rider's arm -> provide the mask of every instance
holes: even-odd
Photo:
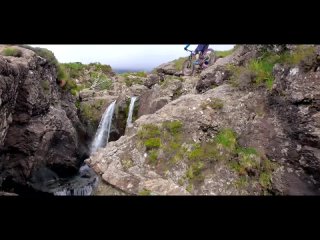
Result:
[[[187,49],[190,45],[191,44],[187,44],[184,48],[184,50],[188,50]]]

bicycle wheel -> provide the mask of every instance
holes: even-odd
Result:
[[[185,76],[191,76],[193,74],[194,70],[194,66],[191,61],[192,60],[188,59],[183,63],[183,66],[182,71]]]

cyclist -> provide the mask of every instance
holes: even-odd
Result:
[[[195,50],[196,56],[196,62],[195,60],[194,64],[200,64],[199,57],[202,58],[203,54],[208,50],[209,46],[209,44],[199,44]],[[184,49],[187,50],[190,45],[189,43],[188,45],[186,45]]]

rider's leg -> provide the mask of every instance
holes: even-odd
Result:
[[[199,59],[201,55],[202,52],[200,51],[196,51],[195,59],[196,59],[194,63],[197,64],[201,63],[200,62]]]

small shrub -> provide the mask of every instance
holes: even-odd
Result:
[[[194,188],[193,184],[189,183],[187,187],[186,186],[186,190],[190,193],[192,193],[192,192]]]
[[[138,133],[139,138],[143,140],[150,138],[155,138],[160,137],[160,130],[158,126],[153,124],[146,124],[142,126],[142,127]]]
[[[178,59],[174,60],[174,66],[176,70],[181,71],[183,66],[183,64],[187,59],[187,57],[181,57]]]
[[[139,72],[135,72],[134,75],[138,77],[147,77],[147,74],[145,72],[141,71]]]
[[[3,50],[1,53],[3,56],[7,56],[20,57],[22,56],[22,51],[20,49],[8,47],[4,49]]]
[[[301,45],[299,46],[291,52],[286,52],[279,56],[279,61],[280,63],[284,63],[293,66],[291,65],[296,65],[301,63],[301,62],[314,55],[315,55],[316,49],[314,46],[306,45]]]
[[[220,144],[227,149],[233,151],[236,149],[237,142],[236,140],[236,136],[235,132],[231,129],[222,129],[218,134],[215,139],[215,141],[219,144]]]
[[[175,135],[181,132],[182,128],[182,122],[177,120],[173,121],[167,121],[162,123],[163,128],[174,135]]]
[[[187,179],[192,181],[193,180],[200,180],[202,179],[201,170],[203,169],[204,165],[204,163],[199,161],[196,162],[191,164],[191,167],[190,165],[186,173],[186,175]]]
[[[139,195],[143,196],[147,196],[151,195],[151,191],[147,189],[144,188],[143,190],[139,192]]]
[[[247,187],[249,183],[247,177],[248,176],[240,176],[238,180],[234,183],[237,188],[243,188]]]
[[[32,47],[28,45],[21,45],[21,47],[34,51],[35,53],[41,57],[46,59],[50,64],[54,64],[54,65],[58,66],[58,62],[53,53],[53,52],[45,48],[36,47]]]
[[[158,154],[157,150],[151,150],[149,153],[149,162],[154,165],[159,161],[157,161],[158,159]]]
[[[79,109],[80,107],[80,101],[77,99],[75,103],[76,108]]]
[[[260,185],[264,188],[269,188],[271,185],[271,174],[266,172],[262,172],[260,175],[259,180]]]
[[[144,144],[147,149],[148,150],[155,149],[156,147],[156,149],[160,147],[160,138],[149,138],[151,139],[147,139],[144,143]]]
[[[251,72],[255,75],[255,82],[258,86],[266,83],[267,81],[267,85],[270,89],[270,85],[272,86],[274,79],[273,75],[272,74],[273,67],[275,63],[271,61],[267,58],[265,58],[261,60],[253,60],[249,62],[249,66],[248,67]]]

